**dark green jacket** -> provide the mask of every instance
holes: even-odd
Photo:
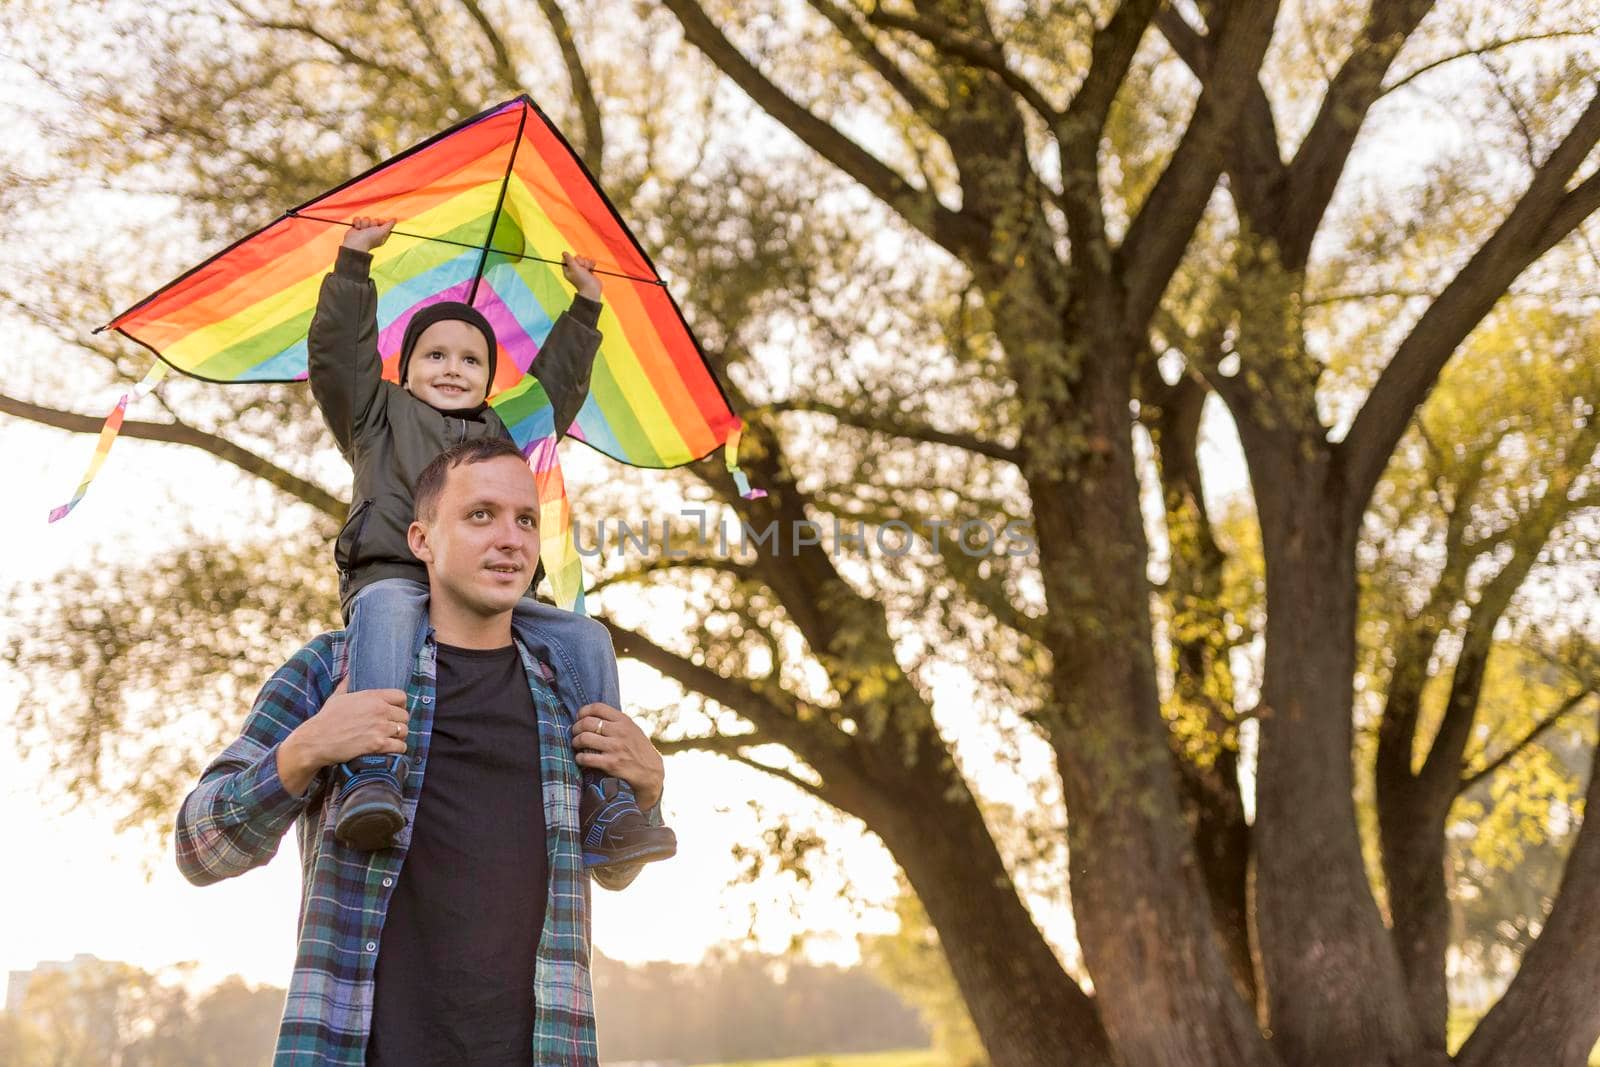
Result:
[[[363,586],[384,578],[400,577],[427,582],[426,568],[409,550],[406,533],[414,514],[413,490],[422,469],[447,447],[465,439],[510,435],[498,416],[488,407],[446,415],[381,377],[381,361],[377,346],[377,291],[369,276],[371,255],[341,247],[334,271],[325,277],[307,339],[311,389],[330,431],[355,474],[350,512],[335,545],[342,608],[348,618],[351,599]],[[557,319],[531,369],[554,405],[555,425],[565,432],[586,399],[600,335],[596,328],[601,304],[576,296],[571,308]]]

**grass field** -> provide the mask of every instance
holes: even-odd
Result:
[[[1473,1018],[1452,1014],[1449,1024],[1448,1047],[1452,1054],[1458,1051],[1461,1045],[1470,1033],[1477,1020]],[[1600,1067],[1600,1043],[1597,1043],[1588,1060],[1588,1067]]]
[[[928,1050],[901,1050],[881,1053],[826,1056],[810,1056],[756,1061],[745,1060],[713,1065],[697,1065],[697,1067],[949,1067],[948,1061]],[[1450,1048],[1457,1048],[1471,1028],[1472,1020],[1452,1019]],[[1600,1067],[1600,1044],[1589,1059],[1589,1067]]]
[[[713,1065],[698,1065],[698,1067],[950,1067],[945,1059],[929,1050],[900,1050],[879,1053],[808,1056],[756,1061],[750,1059]]]

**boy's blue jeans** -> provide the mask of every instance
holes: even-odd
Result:
[[[347,634],[349,691],[407,688],[421,637],[429,595],[427,584],[398,577],[374,582],[359,590],[352,602]],[[514,608],[513,627],[534,654],[543,658],[555,671],[558,700],[575,716],[588,703],[599,702],[620,709],[620,686],[615,655],[608,631],[602,623],[524,596]],[[400,756],[368,755],[345,764],[350,773],[382,767],[398,778]],[[605,777],[590,769],[584,769],[585,783]],[[621,787],[631,795],[631,787],[619,780]]]

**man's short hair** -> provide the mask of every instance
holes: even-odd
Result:
[[[522,452],[508,439],[501,437],[488,437],[463,441],[449,447],[433,459],[419,475],[414,492],[415,519],[431,523],[436,516],[438,503],[443,491],[449,470],[459,466],[481,463],[502,457],[510,457],[523,461]]]

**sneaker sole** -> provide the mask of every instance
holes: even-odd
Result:
[[[629,852],[609,854],[584,851],[584,866],[589,868],[652,862],[668,859],[676,855],[676,850],[675,846],[645,846]]]
[[[335,831],[336,838],[348,846],[365,852],[392,846],[394,837],[404,825],[404,814],[383,803],[362,805],[342,813]]]

